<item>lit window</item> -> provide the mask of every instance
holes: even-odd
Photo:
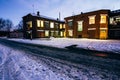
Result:
[[[37,27],[40,27],[40,20],[37,20]]]
[[[27,26],[30,27],[32,27],[32,21],[28,21],[30,22],[27,22]]]
[[[95,24],[95,15],[93,16],[89,16],[89,24]]]
[[[60,24],[60,29],[62,29],[62,24]]]
[[[49,37],[47,36],[49,36],[49,31],[45,31],[45,36]]]
[[[44,22],[41,20],[37,20],[37,27],[43,27],[44,26]]]
[[[106,23],[106,16],[108,15],[104,14],[101,14],[100,23]]]
[[[68,30],[69,36],[73,36],[73,30]]]
[[[83,21],[78,21],[78,31],[82,31],[83,29]]]
[[[63,28],[65,28],[65,24],[64,23]]]
[[[44,21],[41,20],[41,27],[44,27]]]
[[[50,24],[50,28],[54,28],[54,23],[52,21]]]
[[[110,18],[110,24],[114,24],[114,18]]]
[[[60,33],[61,38],[63,35],[64,37],[64,34],[62,30]]]

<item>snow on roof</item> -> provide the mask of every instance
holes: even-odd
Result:
[[[53,18],[46,16],[42,15],[38,15],[34,13],[30,13],[30,15],[43,18],[56,21],[64,22],[65,21]]]
[[[120,13],[120,9],[116,10],[110,12],[114,13]]]

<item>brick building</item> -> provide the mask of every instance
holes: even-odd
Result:
[[[115,38],[120,39],[120,23],[119,25],[120,21],[120,12],[119,10],[113,11],[102,9],[103,10],[99,10],[90,12],[82,13],[81,11],[81,14],[75,15],[68,17],[65,18],[66,26],[66,35],[67,37],[76,38],[87,38],[100,39]],[[116,24],[111,24],[114,23]]]
[[[40,15],[38,11],[36,15],[35,13],[33,14],[29,14],[23,17],[23,28],[24,32],[23,30],[24,34],[23,33],[24,37],[25,38],[41,38],[56,37],[64,37],[65,35],[65,22],[58,19],[55,19],[41,15]]]

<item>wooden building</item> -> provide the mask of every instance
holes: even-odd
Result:
[[[85,38],[100,39],[114,38],[118,38],[120,39],[120,26],[119,24],[115,24],[117,25],[115,30],[115,27],[112,27],[111,29],[110,22],[111,17],[118,17],[116,18],[120,20],[120,13],[116,13],[116,14],[109,10],[103,9],[101,10],[99,10],[90,12],[82,13],[81,11],[81,14],[75,15],[68,17],[65,18],[66,26],[66,35],[67,37],[76,38]],[[119,22],[120,22],[120,21],[116,20]],[[114,35],[112,34],[114,33]],[[114,29],[114,32],[113,31]]]
[[[108,35],[110,39],[120,39],[120,10],[114,10],[116,11],[111,11],[110,15],[109,16],[109,31]]]
[[[24,34],[24,38],[42,38],[57,37],[64,37],[65,35],[65,22],[58,19],[55,19],[41,15],[40,15],[38,11],[36,15],[35,13],[33,14],[29,14],[23,17],[23,26]]]

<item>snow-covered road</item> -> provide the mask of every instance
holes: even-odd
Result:
[[[60,53],[60,51],[56,51],[42,48],[43,49],[41,49],[40,48],[38,53],[37,47],[34,47],[34,49],[30,51],[30,49],[32,49],[33,48],[29,46],[29,49],[24,49],[24,47],[20,49],[16,43],[16,49],[11,48],[3,45],[0,45],[0,80],[119,80],[120,78],[120,62],[119,60],[111,59],[106,59],[97,57],[82,55],[76,55],[78,54],[73,55],[73,53],[63,52],[61,50],[61,54],[69,54],[68,58],[75,58],[76,60],[80,60],[79,64],[68,61],[50,57],[41,55],[34,54],[32,51],[35,50],[36,50],[36,53],[42,54],[43,52],[51,54]]]
[[[106,40],[92,39],[86,39],[80,38],[82,39],[76,38],[53,38],[47,39],[42,38],[38,39],[34,39],[32,40],[26,39],[8,39],[11,40],[23,43],[27,43],[38,44],[43,45],[56,47],[61,48],[65,48],[67,46],[74,45],[78,45],[75,47],[80,48],[92,50],[107,52],[111,52],[115,53],[120,54],[120,40]]]

